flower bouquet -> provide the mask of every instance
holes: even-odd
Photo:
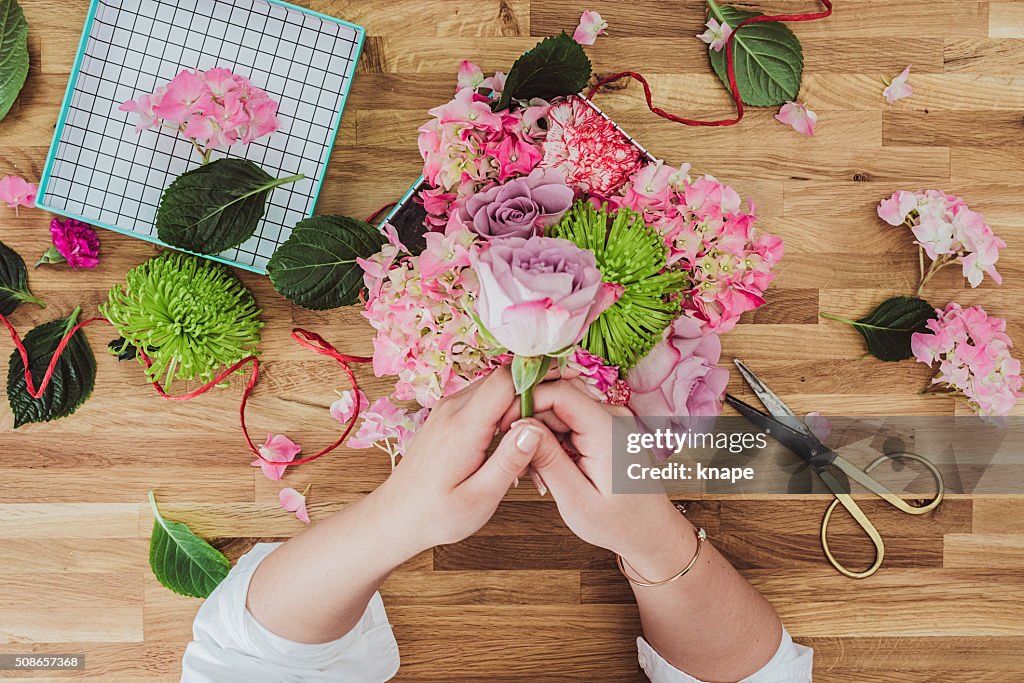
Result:
[[[524,416],[532,412],[531,392],[553,363],[572,367],[610,402],[627,405],[639,415],[708,416],[719,414],[728,371],[717,367],[721,348],[718,336],[734,327],[742,313],[760,306],[783,250],[780,238],[756,229],[754,204],[744,205],[736,191],[711,176],[692,174],[688,163],[675,168],[653,158],[579,92],[589,77],[589,63],[579,46],[564,34],[546,40],[518,60],[509,73],[488,76],[467,60],[460,65],[454,98],[429,111],[430,118],[419,130],[419,148],[424,161],[423,177],[381,226],[388,242],[372,257],[358,259],[364,273],[366,317],[375,330],[373,364],[375,375],[396,377],[394,393],[370,405],[350,446],[378,445],[395,457],[429,407],[502,364],[510,363]],[[574,64],[586,63],[585,73],[567,80],[560,92],[524,81],[523,65],[536,67],[541,52],[551,73],[572,74]],[[414,401],[422,408],[414,414],[396,406],[395,401]],[[366,397],[343,396],[345,405],[356,405]]]

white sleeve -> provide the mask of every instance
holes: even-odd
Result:
[[[813,652],[811,648],[795,643],[788,632],[783,628],[782,640],[773,658],[762,668],[750,676],[743,679],[738,683],[810,683],[812,679]],[[659,655],[644,638],[637,638],[639,664],[652,683],[703,683],[697,679],[679,670]]]
[[[379,594],[374,595],[361,619],[349,633],[335,641],[322,644],[305,644],[293,642],[274,634],[258,623],[246,608],[246,597],[252,575],[259,563],[280,544],[258,544],[242,558],[200,608],[193,626],[193,641],[187,646],[182,663],[182,683],[275,682],[330,681],[340,683],[378,683],[391,679],[399,669],[399,652]]]

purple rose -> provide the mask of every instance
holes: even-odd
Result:
[[[484,328],[498,343],[519,356],[531,357],[550,355],[579,343],[591,322],[621,295],[621,286],[603,282],[593,253],[579,248],[568,240],[535,236],[528,239],[513,237],[493,240],[471,253],[471,264],[479,280],[476,312]]]
[[[463,218],[475,232],[486,238],[503,237],[514,237],[529,238],[541,232],[547,227],[556,223],[570,207],[575,193],[565,183],[563,175],[555,169],[535,169],[528,176],[515,179],[469,197],[465,207]]]
[[[705,328],[699,321],[684,316],[677,319],[669,329],[665,338],[627,374],[627,382],[631,390],[629,407],[638,416],[681,417],[709,417],[721,413],[721,399],[728,381],[728,370],[716,367],[721,353],[721,343],[717,334]]]

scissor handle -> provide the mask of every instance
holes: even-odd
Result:
[[[824,553],[829,561],[840,573],[851,578],[865,578],[874,574],[880,567],[884,558],[884,543],[878,531],[849,493],[839,493],[838,482],[834,482],[835,486],[830,485],[836,497],[828,507],[824,515],[821,527],[821,542]],[[858,572],[846,568],[832,553],[828,545],[827,530],[833,512],[839,504],[843,506],[868,536],[875,548],[875,557],[873,562],[867,569]],[[872,478],[855,476],[860,470],[852,471],[844,466],[841,469],[891,504],[907,514],[920,515],[934,510],[942,501],[944,494],[944,482],[940,473],[934,465],[926,459],[913,453],[901,452],[880,456],[862,471],[865,475],[887,460],[896,459],[912,459],[924,465],[932,474],[936,481],[937,491],[934,499],[927,504],[919,507],[910,505]],[[834,479],[830,473],[823,473],[823,480]]]
[[[821,525],[820,539],[824,554],[835,569],[847,577],[858,579],[872,576],[880,567],[884,558],[884,543],[877,529],[867,517],[849,493],[838,493],[835,498],[826,510]],[[832,553],[828,543],[827,532],[832,513],[840,503],[844,507],[868,536],[875,548],[875,557],[873,563],[865,570],[859,572],[848,569]]]

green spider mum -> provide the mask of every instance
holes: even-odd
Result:
[[[125,286],[117,285],[110,290],[107,303],[99,309],[131,345],[144,349],[153,363],[146,373],[151,381],[161,381],[168,389],[175,379],[210,381],[221,367],[233,364],[252,354],[260,339],[261,322],[258,317],[260,312],[250,292],[224,267],[200,258],[177,252],[166,252],[134,268],[127,273]]]
[[[660,341],[665,330],[680,313],[679,294],[688,280],[683,272],[667,269],[667,248],[657,231],[645,225],[642,215],[622,207],[609,218],[607,203],[598,211],[590,201],[579,201],[571,207],[558,224],[550,229],[550,236],[566,239],[594,253],[604,281],[622,285],[624,289],[621,298],[590,325],[582,344],[589,351],[626,370],[632,367]]]

